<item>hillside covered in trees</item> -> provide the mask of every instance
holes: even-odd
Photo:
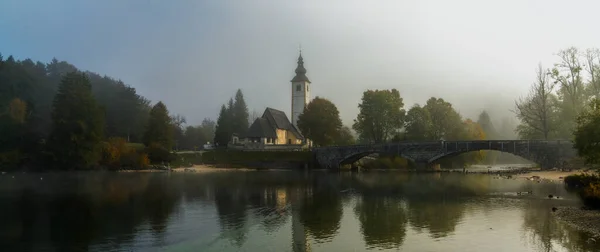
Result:
[[[50,63],[35,62],[31,59],[17,60],[11,56],[5,58],[0,55],[0,163],[4,169],[31,165],[35,163],[58,164],[58,160],[70,160],[86,159],[77,161],[87,168],[115,157],[115,148],[130,153],[135,152],[123,146],[136,146],[131,143],[141,143],[153,138],[149,134],[166,134],[160,142],[167,152],[178,145],[190,149],[196,148],[213,139],[214,129],[214,122],[207,118],[201,126],[189,126],[184,129],[185,118],[178,115],[170,115],[163,103],[157,103],[162,111],[162,118],[164,127],[158,130],[157,122],[150,119],[153,109],[151,102],[137,93],[135,89],[119,80],[87,71],[82,71],[67,62],[54,59]],[[143,163],[143,156],[135,158],[137,163]]]

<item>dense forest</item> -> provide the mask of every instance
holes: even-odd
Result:
[[[109,160],[108,156],[115,158],[115,148],[128,153],[137,153],[141,155],[140,146],[132,143],[141,143],[148,139],[148,131],[153,130],[148,123],[154,109],[150,101],[137,93],[135,89],[119,80],[87,71],[82,71],[67,62],[54,59],[49,63],[35,62],[31,59],[17,60],[12,56],[5,58],[0,54],[0,162],[3,170],[24,166],[33,166],[37,163],[61,165],[57,159],[66,159],[77,160],[76,156],[87,160],[81,164],[87,168]],[[159,102],[161,108],[167,117],[161,120],[168,120],[168,143],[165,148],[176,148],[195,149],[213,139],[215,123],[209,119],[205,119],[202,125],[183,127],[186,118],[178,115],[169,115],[165,105]],[[138,160],[144,157],[136,157],[136,163],[146,163]],[[86,148],[89,153],[77,153]]]

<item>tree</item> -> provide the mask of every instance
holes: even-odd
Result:
[[[84,73],[76,72],[72,72],[63,77],[52,106],[52,129],[48,143],[48,149],[52,156],[53,160],[60,169],[89,168],[97,163],[101,154],[101,141],[103,137],[104,125],[104,120],[103,113],[92,95],[90,82],[88,78]]]
[[[492,122],[488,113],[484,110],[480,114],[477,121],[477,124],[481,126],[482,129],[485,134],[487,139],[501,139],[496,135],[498,134]]]
[[[254,121],[260,117],[260,115],[256,110],[252,110],[252,112],[249,117],[249,125],[251,125]]]
[[[305,137],[313,141],[314,144],[318,146],[325,146],[334,144],[339,138],[339,134],[342,127],[342,124],[337,107],[330,101],[324,98],[316,97],[306,107],[303,113],[298,116],[298,127]]]
[[[577,150],[579,156],[583,157],[586,163],[595,165],[600,164],[600,136],[599,132],[600,126],[600,99],[594,99],[590,104],[588,109],[583,111],[578,117],[577,122],[577,126],[574,132],[574,146]]]
[[[575,126],[576,117],[580,112],[584,105],[585,100],[585,89],[581,73],[583,69],[582,64],[579,58],[580,54],[578,49],[574,47],[571,47],[564,50],[559,51],[557,55],[560,59],[560,62],[556,64],[552,70],[551,75],[555,83],[559,84],[560,88],[558,90],[559,98],[562,102],[560,104],[561,119],[562,123],[559,133],[562,137],[569,137]]]
[[[530,92],[526,98],[521,98],[514,103],[516,107],[515,111],[517,118],[522,122],[517,128],[519,135],[522,139],[532,139],[539,138],[548,139],[552,131],[556,130],[557,126],[555,122],[556,108],[555,103],[556,105],[555,99],[552,93],[554,86],[554,84],[548,80],[549,73],[543,69],[541,65],[538,65],[537,76],[536,82],[532,86]]]
[[[236,133],[243,136],[248,129],[249,127],[249,115],[247,106],[244,99],[242,91],[238,89],[235,96],[235,99],[232,105],[228,106],[231,112],[232,122],[232,133]]]
[[[185,142],[185,132],[183,126],[186,122],[186,118],[183,116],[178,114],[176,115],[171,117],[171,124],[173,128],[173,137],[175,146],[175,150],[179,150],[181,144]]]
[[[368,90],[363,93],[362,101],[359,105],[359,113],[357,117],[354,121],[353,128],[363,139],[368,139],[369,142],[380,143],[387,141],[392,136],[403,126],[404,122],[405,113],[403,101],[397,89],[390,90]]]
[[[335,142],[336,145],[344,146],[356,144],[356,140],[349,127],[345,126],[342,126],[338,134],[338,136]]]
[[[432,125],[429,135],[429,139],[434,140],[461,140],[462,134],[464,129],[462,119],[460,115],[452,106],[449,102],[447,102],[440,98],[431,97],[423,108],[427,111],[431,119]]]
[[[422,107],[416,104],[407,112],[406,118],[405,129],[405,135],[408,140],[431,140],[431,133],[433,125],[429,112],[429,111]]]
[[[166,105],[160,101],[154,105],[150,111],[150,113],[143,139],[144,139],[144,143],[148,148],[152,145],[157,145],[167,150],[171,150],[173,146],[173,128],[172,119],[169,115]]]
[[[203,136],[205,136],[205,139],[203,139],[203,144],[210,141],[213,141],[215,134],[216,123],[214,121],[209,118],[204,118],[199,128],[202,133]]]
[[[222,105],[217,122],[216,126],[215,131],[214,143],[218,146],[227,146],[228,142],[231,137],[231,124],[230,113],[226,106]]]
[[[588,94],[596,98],[600,98],[600,57],[600,50],[596,48],[591,48],[586,50],[585,55],[586,64],[585,65],[586,70],[590,77],[589,82],[587,86]]]

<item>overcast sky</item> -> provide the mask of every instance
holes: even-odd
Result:
[[[357,106],[364,90],[398,88],[408,108],[415,103],[423,103],[431,96],[441,97],[451,102],[464,116],[475,118],[482,109],[488,110],[493,118],[511,116],[515,98],[525,94],[533,80],[538,62],[550,67],[558,50],[571,46],[582,47],[600,47],[597,12],[600,7],[599,1],[570,1],[548,0],[532,1],[430,0],[392,1],[319,0],[273,1],[127,0],[82,1],[78,0],[0,0],[0,53],[21,59],[28,58],[48,62],[54,57],[70,62],[80,68],[117,78],[136,88],[140,94],[154,101],[163,100],[172,112],[187,116],[188,123],[197,124],[205,117],[216,118],[219,108],[241,87],[249,107],[261,113],[268,106],[290,113],[290,90],[300,43],[314,96],[326,97],[337,105],[345,124],[350,125],[358,112]]]

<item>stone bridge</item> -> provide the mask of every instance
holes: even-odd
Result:
[[[430,164],[441,158],[458,155],[467,152],[485,150],[494,150],[513,154],[524,158],[538,164],[543,168],[559,167],[561,163],[576,156],[576,152],[571,141],[560,140],[556,141],[530,140],[477,140],[473,141],[450,141],[406,142],[366,145],[336,146],[313,148],[316,160],[321,167],[332,169],[337,169],[344,164],[351,164],[363,157],[373,153],[388,154],[395,154],[414,162],[419,167],[425,167]]]

